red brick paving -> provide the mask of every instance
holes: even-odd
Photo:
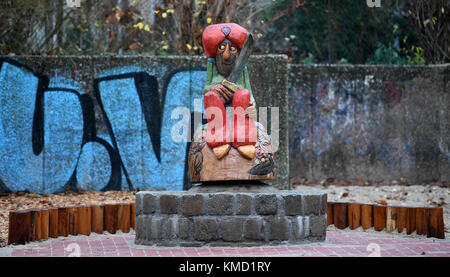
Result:
[[[66,257],[75,253],[68,246],[79,247],[79,256],[84,257],[260,257],[265,256],[274,257],[278,256],[289,257],[307,256],[312,257],[367,257],[374,251],[367,248],[369,244],[374,243],[375,248],[379,247],[379,253],[381,257],[388,257],[392,256],[399,257],[411,256],[428,257],[450,257],[450,240],[433,239],[424,237],[420,238],[397,236],[385,233],[377,233],[328,230],[326,242],[297,245],[290,245],[255,247],[202,247],[198,248],[192,247],[158,247],[134,245],[134,234],[99,235],[69,237],[64,240],[56,239],[40,242],[35,242],[22,246],[13,246],[11,256],[16,257],[30,256],[35,257]]]

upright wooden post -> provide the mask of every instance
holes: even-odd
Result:
[[[373,206],[368,204],[362,204],[361,207],[361,224],[363,229],[365,230],[370,228],[373,227]]]
[[[348,227],[348,220],[347,203],[334,203],[333,208],[333,218],[334,226],[339,229],[344,229]]]
[[[58,209],[56,208],[51,208],[53,209],[49,209],[49,237],[53,238],[57,238],[59,234],[58,233]]]
[[[397,207],[397,229],[399,233],[402,233],[403,231],[406,227],[408,211],[408,208],[404,207]]]
[[[68,207],[69,215],[69,234],[72,235],[78,235],[79,233],[79,211],[77,207],[70,207],[69,209]]]
[[[382,231],[386,226],[386,206],[373,205],[373,212],[374,226],[374,230],[378,231]]]
[[[31,241],[37,241],[41,240],[42,236],[41,234],[42,230],[42,226],[41,228],[42,223],[41,214],[41,210],[35,209],[34,208],[31,212],[32,216],[31,215],[32,223],[32,230]]]
[[[420,208],[416,208],[416,234],[421,235],[426,235],[428,230],[425,208],[421,207]]]
[[[428,208],[427,211],[428,226],[427,235],[429,237],[433,237],[441,239],[445,238],[444,224],[443,217],[443,209],[441,208]]]
[[[59,236],[62,236],[67,237],[69,234],[69,221],[70,223],[69,214],[69,208],[63,207],[59,208],[58,209],[58,232]]]
[[[118,206],[118,214],[117,229],[122,231],[124,233],[128,233],[130,230],[130,204],[121,204],[119,205]]]
[[[47,209],[42,209],[41,212],[41,239],[43,240],[47,240],[49,236],[49,210]]]
[[[132,203],[130,207],[130,226],[134,231],[135,229],[135,203]]]
[[[416,230],[416,208],[407,208],[407,219],[406,224],[407,234],[410,234]]]
[[[105,204],[104,207],[104,220],[105,230],[109,232],[111,234],[115,234],[117,229],[118,209],[118,205],[116,204]]]
[[[31,235],[31,211],[27,210],[21,210],[19,211],[13,211],[9,213],[9,221],[8,240],[8,244],[24,244],[30,241]]]
[[[396,229],[397,215],[397,211],[396,207],[388,207],[390,206],[386,207],[386,230],[387,232],[391,232],[395,230]]]
[[[94,232],[98,234],[103,234],[104,228],[104,210],[103,206],[92,206],[91,209],[91,224],[92,232]]]
[[[89,206],[80,206],[79,208],[78,206],[79,217],[78,228],[79,234],[84,235],[90,235],[91,231],[91,207]]]
[[[352,203],[351,205],[349,202],[348,207],[348,221],[349,229],[351,229],[351,230],[359,228],[361,225],[361,204]]]
[[[327,226],[332,225],[333,223],[333,203],[328,202],[327,205]]]

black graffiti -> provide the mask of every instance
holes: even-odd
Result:
[[[115,152],[119,154],[119,149],[117,143],[111,124],[103,105],[99,88],[100,82],[113,80],[133,78],[135,83],[136,90],[137,90],[148,132],[150,136],[155,156],[157,157],[158,162],[161,162],[161,127],[162,113],[160,104],[158,94],[158,83],[156,77],[152,76],[145,72],[133,72],[123,74],[115,75],[99,78],[94,80],[94,94],[100,106],[110,136],[112,141]],[[124,173],[130,190],[133,189],[133,185],[129,177],[129,175],[122,159],[119,155],[118,159]]]

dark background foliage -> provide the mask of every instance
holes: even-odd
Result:
[[[143,0],[80,0],[80,7],[69,7],[66,0],[2,0],[0,6],[0,55],[7,55],[75,55],[136,54],[163,55],[202,55],[201,34],[206,25],[225,22],[236,22],[251,31],[257,39],[255,54],[274,53],[286,53],[292,63],[412,64],[445,63],[450,61],[450,0],[425,0],[397,1],[381,0],[381,7],[368,7],[366,0],[240,0],[161,0],[157,1]]]

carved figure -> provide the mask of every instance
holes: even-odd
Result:
[[[256,115],[256,103],[252,93],[249,76],[246,64],[253,45],[253,37],[246,29],[234,23],[210,25],[203,31],[202,40],[205,53],[208,59],[207,68],[207,76],[204,88],[204,101],[205,113],[208,123],[195,132],[189,153],[189,169],[192,182],[227,180],[257,180],[274,178],[273,169],[274,165],[273,154],[269,137],[261,124],[255,121]]]

